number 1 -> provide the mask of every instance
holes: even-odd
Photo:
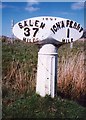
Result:
[[[68,27],[67,32],[67,38],[69,38],[70,30]]]

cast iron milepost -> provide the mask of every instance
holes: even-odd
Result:
[[[51,95],[52,98],[54,98],[57,92],[57,70],[58,52],[58,48],[64,43],[71,43],[70,45],[71,49],[73,46],[73,42],[80,38],[81,37],[83,33],[83,29],[80,24],[74,21],[67,19],[56,17],[47,16],[43,16],[41,17],[36,17],[27,19],[19,22],[14,25],[13,30],[14,35],[21,40],[23,40],[27,42],[32,42],[33,44],[35,43],[41,46],[38,53],[38,57],[37,74],[36,89],[36,93],[44,97],[46,95]]]

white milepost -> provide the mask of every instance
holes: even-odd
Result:
[[[67,19],[56,17],[44,16],[42,17],[36,17],[27,19],[19,22],[14,25],[13,30],[14,35],[21,40],[28,42],[36,43],[42,46],[39,51],[38,54],[38,59],[37,74],[36,89],[36,93],[44,97],[46,94],[51,95],[51,96],[53,99],[56,94],[57,78],[57,63],[58,55],[57,57],[58,52],[57,51],[60,46],[64,43],[67,43],[72,42],[71,47],[72,47],[73,42],[81,37],[83,33],[83,29],[81,25],[78,23],[74,21]]]
[[[37,77],[36,92],[42,96],[45,96],[47,93],[47,95],[51,95],[51,97],[54,97],[55,93],[55,83],[57,79],[56,80],[57,76],[56,66],[57,67],[56,65],[57,61],[57,47],[56,47],[52,44],[45,44],[45,46],[44,44],[40,50],[39,49],[38,56],[38,62]]]

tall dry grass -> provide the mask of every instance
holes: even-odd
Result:
[[[36,65],[37,64],[36,61],[34,65],[34,63],[37,59],[37,57],[34,52],[38,53],[35,51],[35,47],[28,49],[30,46],[30,45],[26,47],[27,44],[21,43],[19,41],[18,45],[21,45],[19,46],[16,45],[18,44],[14,44],[13,50],[12,48],[10,49],[11,45],[9,46],[7,44],[7,46],[5,45],[6,48],[4,48],[7,55],[8,54],[9,53],[9,57],[8,59],[6,58],[4,58],[3,63],[5,62],[6,65],[4,66],[3,73],[3,80],[2,84],[3,92],[3,96],[6,96],[10,94],[21,95],[27,93],[31,93],[29,92],[35,91],[36,83],[36,74],[37,70]],[[70,98],[76,100],[77,100],[85,104],[86,96],[86,79],[85,68],[86,64],[85,61],[86,57],[84,47],[83,49],[84,43],[76,43],[76,44],[72,50],[68,47],[70,46],[65,45],[59,49],[60,53],[59,51],[58,71],[57,92],[63,96],[64,97]],[[17,58],[19,59],[11,59],[10,62],[6,60],[8,60],[9,60],[11,53],[8,52],[12,50],[13,52],[14,50],[14,55],[17,54],[18,54],[15,58],[19,57]],[[24,57],[28,56],[29,54],[29,58],[27,58],[24,62],[23,60],[19,60],[20,58],[21,56]],[[26,50],[21,52],[20,51],[24,49]],[[10,67],[6,66],[9,62],[9,66]],[[9,47],[9,50],[7,49]],[[21,58],[21,59],[25,59],[23,58]],[[22,49],[21,47],[22,44]],[[34,56],[34,60],[33,58]],[[85,43],[86,45],[86,42]]]
[[[19,95],[31,92],[35,90],[36,78],[36,68],[34,68],[33,64],[26,62],[28,63],[21,63],[18,61],[12,61],[10,64],[10,68],[7,72],[6,76],[4,76],[3,81],[3,94],[5,94],[5,92],[9,94],[9,93]]]
[[[60,94],[68,98],[70,98],[76,100],[77,100],[83,104],[86,104],[85,101],[86,103],[86,81],[85,66],[86,66],[85,59],[85,53],[84,48],[81,50],[76,51],[76,53],[70,52],[68,50],[68,53],[65,59],[64,55],[59,59],[58,74],[58,90]]]

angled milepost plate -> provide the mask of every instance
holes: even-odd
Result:
[[[74,41],[78,39],[82,36],[83,32],[83,29],[80,24],[74,21],[67,19],[56,17],[45,16],[43,17],[36,17],[27,19],[19,22],[14,25],[13,30],[14,35],[18,38],[22,40],[24,40],[30,42],[34,42],[41,41],[49,37],[53,38],[60,42],[64,41],[62,40],[66,40],[71,41],[72,40]]]

